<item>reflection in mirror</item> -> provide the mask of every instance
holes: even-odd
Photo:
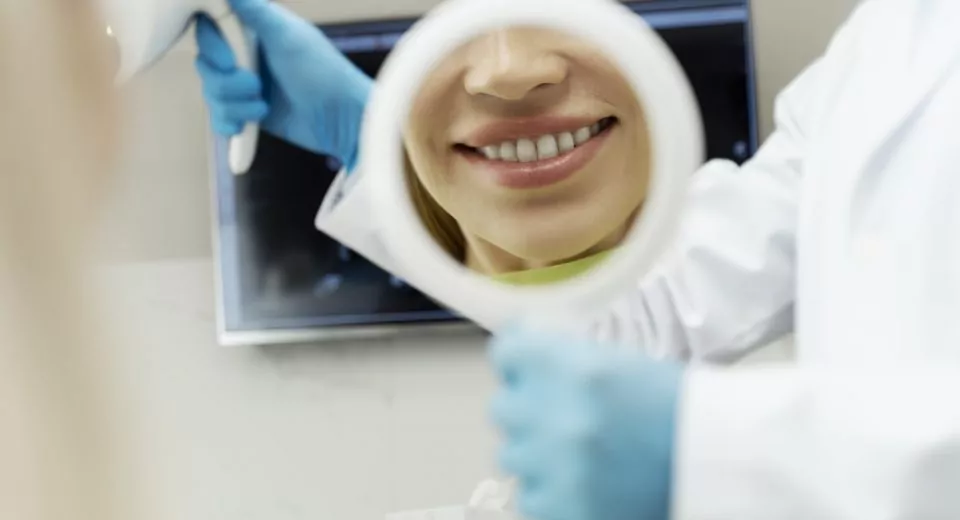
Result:
[[[511,27],[482,35],[450,53],[423,81],[404,131],[407,187],[422,222],[443,249],[469,269],[508,284],[533,285],[561,282],[592,269],[614,250],[626,236],[644,204],[652,161],[643,109],[624,75],[594,45],[556,30],[536,27]]]

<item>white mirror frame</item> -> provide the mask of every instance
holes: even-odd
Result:
[[[401,39],[381,70],[365,116],[359,169],[369,176],[374,215],[385,246],[411,284],[440,303],[491,331],[523,317],[578,316],[593,314],[638,284],[674,237],[690,177],[704,160],[704,135],[697,101],[680,65],[665,43],[638,15],[613,0],[448,0],[423,18]],[[420,85],[448,53],[490,30],[521,25],[553,28],[584,39],[603,51],[621,70],[637,95],[646,115],[651,143],[652,166],[649,191],[642,214],[621,247],[600,267],[567,282],[544,286],[516,287],[497,282],[469,270],[445,253],[424,227],[406,190],[401,133]]]

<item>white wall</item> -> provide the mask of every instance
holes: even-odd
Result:
[[[169,517],[183,520],[296,519],[354,520],[380,518],[386,511],[464,501],[476,481],[493,474],[493,438],[485,423],[485,402],[493,386],[486,368],[481,338],[381,341],[358,344],[225,350],[214,345],[205,115],[192,65],[193,51],[187,43],[158,65],[137,88],[135,140],[106,225],[108,260],[121,266],[111,274],[117,293],[113,303],[134,317],[123,320],[130,335],[118,354],[134,371],[130,399],[142,412],[148,459],[158,465],[158,485],[163,484],[174,511]],[[852,0],[758,0],[755,5],[764,125],[767,129],[773,93],[821,50],[828,35],[850,7]],[[286,2],[317,21],[413,14],[437,2],[430,0],[354,0],[350,2],[298,0]]]
[[[757,41],[755,54],[760,75],[759,85],[761,125],[763,135],[767,135],[772,129],[772,110],[774,96],[804,68],[820,55],[837,27],[848,15],[859,0],[751,0],[754,20],[754,31]]]

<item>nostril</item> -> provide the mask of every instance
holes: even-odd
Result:
[[[538,64],[517,64],[513,66],[501,68],[480,65],[470,68],[464,78],[464,89],[468,94],[476,96],[488,96],[508,101],[519,101],[534,93],[542,96],[554,92],[565,83],[567,77],[566,68],[540,63]]]

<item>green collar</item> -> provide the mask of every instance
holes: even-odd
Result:
[[[565,281],[585,273],[607,258],[612,251],[606,251],[592,256],[566,263],[548,267],[508,273],[493,276],[493,280],[512,285],[525,286],[550,284]]]

